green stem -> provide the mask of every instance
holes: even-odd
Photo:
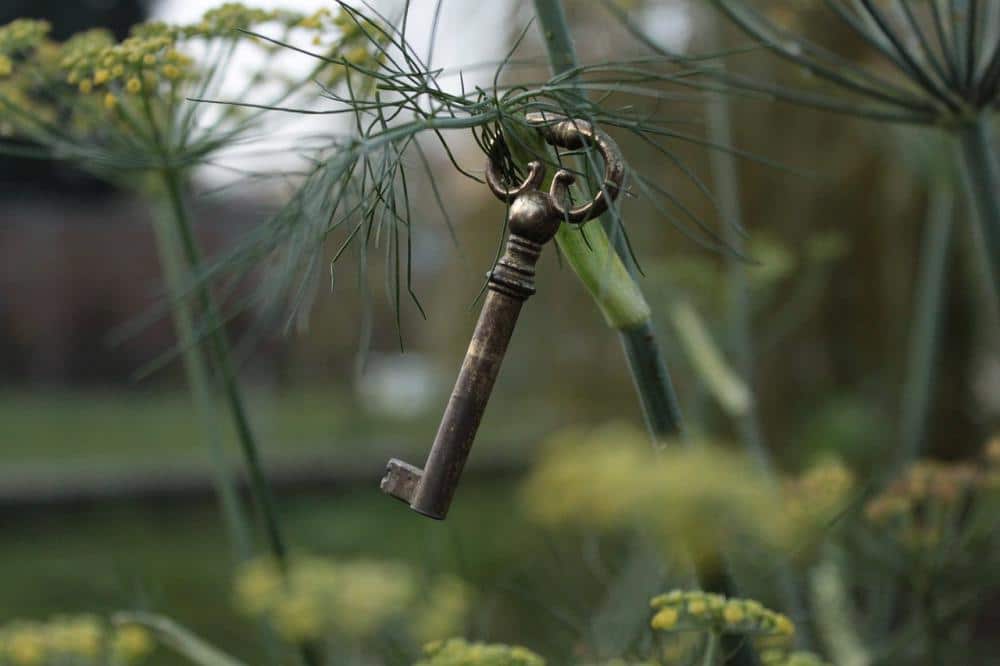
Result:
[[[714,666],[717,664],[720,645],[720,636],[715,631],[711,631],[708,635],[702,666]]]
[[[1000,163],[995,152],[991,124],[991,114],[985,112],[958,130],[958,134],[963,167],[962,171],[968,195],[971,199],[976,212],[978,244],[982,247],[994,308],[1000,308],[1000,221]]]
[[[278,518],[276,505],[261,462],[258,445],[252,430],[233,362],[230,347],[222,325],[221,314],[208,285],[199,281],[195,286],[196,295],[206,320],[209,351],[220,375],[223,392],[232,417],[249,476],[250,490],[256,507],[263,520],[270,552],[284,575],[288,574],[288,557]],[[176,228],[189,272],[202,265],[201,251],[193,230],[185,202],[182,176],[176,169],[164,168],[161,174],[176,224]],[[318,645],[305,643],[298,646],[302,661],[308,666],[319,666],[324,662]]]
[[[945,288],[947,258],[951,247],[953,194],[950,185],[934,185],[931,191],[931,198],[923,238],[906,375],[903,392],[900,433],[901,440],[897,466],[901,467],[919,457],[924,445],[929,403],[934,379],[934,368]]]
[[[551,69],[554,74],[559,74],[577,67],[577,60],[567,21],[561,0],[535,0],[534,4],[538,20],[542,30]]]
[[[732,153],[722,150],[712,150],[709,155],[712,180],[722,218],[723,236],[732,251],[726,254],[726,321],[728,344],[737,371],[750,394],[746,409],[736,416],[736,426],[745,450],[752,457],[761,473],[777,486],[780,482],[777,477],[773,460],[764,442],[754,391],[754,345],[752,325],[753,304],[745,262],[742,257],[745,248],[740,190],[736,160]],[[797,639],[804,648],[812,645],[813,639],[803,598],[791,566],[785,557],[779,555],[773,563],[780,597],[800,628]],[[715,146],[733,146],[732,127],[729,99],[724,95],[710,95],[706,101],[707,132]],[[710,37],[712,42],[719,41],[714,23]],[[714,42],[710,48],[719,48]]]
[[[647,320],[632,327],[619,329],[619,335],[626,354],[634,383],[642,404],[646,426],[654,438],[658,440],[678,435],[682,429],[682,424],[678,402],[665,361],[655,337],[655,332],[651,319]]]
[[[244,561],[253,556],[248,524],[241,505],[235,482],[231,475],[216,417],[216,410],[210,386],[210,374],[204,357],[197,343],[193,318],[187,302],[183,297],[184,289],[184,277],[187,273],[175,229],[158,218],[153,224],[166,285],[171,302],[171,312],[181,351],[184,368],[199,424],[212,454],[216,488],[226,526],[236,561]]]
[[[242,392],[239,386],[232,360],[228,341],[223,330],[221,315],[207,284],[199,283],[196,287],[199,304],[206,319],[208,347],[220,375],[224,395],[232,417],[249,475],[251,492],[258,510],[262,516],[271,552],[282,569],[287,568],[287,550],[280,530],[275,504],[261,464],[259,449],[250,425]],[[201,251],[194,234],[185,203],[181,176],[176,170],[167,168],[161,173],[188,268],[194,270],[201,265]]]
[[[645,422],[653,440],[659,442],[681,435],[682,423],[677,401],[662,350],[656,339],[649,306],[623,260],[623,248],[613,246],[602,224],[587,224],[584,231],[563,224],[556,236],[556,241],[563,256],[587,288],[610,326],[618,331],[641,403]],[[561,74],[577,66],[577,61],[561,0],[535,0],[535,9],[544,37],[553,74]],[[523,140],[536,147],[539,139],[525,136]],[[516,156],[516,142],[508,142]]]
[[[727,343],[737,371],[752,394],[754,380],[753,364],[752,305],[745,262],[742,256],[745,250],[739,185],[735,159],[731,153],[714,149],[710,154],[710,169],[722,219],[723,236],[732,251],[726,254],[726,313]],[[745,448],[764,472],[773,476],[773,461],[763,442],[757,408],[752,399],[745,410],[735,419]],[[712,95],[706,101],[707,131],[714,145],[728,146],[733,144],[728,99],[723,95]]]

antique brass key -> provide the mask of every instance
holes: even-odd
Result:
[[[579,224],[602,214],[623,187],[624,167],[618,148],[606,134],[582,120],[564,119],[553,122],[539,114],[528,114],[527,121],[539,129],[549,144],[568,149],[578,149],[590,144],[598,150],[604,161],[604,183],[592,201],[580,206],[567,208],[563,203],[575,176],[564,170],[556,172],[548,193],[539,191],[545,177],[545,167],[539,162],[530,162],[528,175],[519,186],[510,190],[503,184],[491,161],[487,163],[486,182],[497,197],[509,203],[509,236],[504,254],[488,277],[488,292],[469,346],[429,455],[423,469],[397,459],[390,460],[381,483],[383,491],[409,504],[414,511],[439,520],[445,518],[497,376],[523,302],[535,292],[535,265],[545,244],[554,236],[561,222]]]

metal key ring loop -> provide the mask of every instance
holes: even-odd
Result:
[[[526,114],[526,121],[540,131],[548,144],[573,151],[589,145],[598,150],[604,162],[604,178],[601,188],[591,201],[568,209],[563,202],[569,200],[569,187],[575,180],[575,175],[561,168],[554,176],[549,191],[549,204],[561,220],[574,224],[580,224],[603,214],[623,188],[625,173],[624,164],[618,145],[604,132],[596,128],[589,121],[565,118],[556,119],[539,111]],[[492,162],[488,159],[486,171],[486,180],[492,192],[502,201],[511,202],[528,191],[538,189],[544,179],[545,169],[541,162],[534,161],[529,164],[529,173],[522,183],[513,189],[505,187]]]

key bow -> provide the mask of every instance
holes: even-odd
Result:
[[[576,180],[575,174],[560,168],[553,177],[545,203],[530,193],[539,192],[545,177],[545,166],[539,161],[530,161],[528,174],[520,184],[513,188],[506,187],[492,160],[488,160],[485,174],[487,184],[496,197],[503,201],[513,204],[528,195],[533,201],[532,214],[555,215],[558,220],[574,224],[581,224],[603,214],[623,188],[625,176],[624,162],[616,143],[605,133],[586,120],[565,118],[559,119],[540,112],[526,113],[526,122],[538,130],[549,144],[561,148],[576,150],[589,145],[597,149],[604,162],[604,178],[600,188],[591,201],[575,207],[566,207],[563,202],[569,199],[569,188]],[[513,207],[511,211],[512,225],[515,212]],[[535,207],[544,205],[544,209]]]

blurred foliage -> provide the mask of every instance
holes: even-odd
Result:
[[[974,630],[997,587],[996,479],[1000,445],[990,442],[979,462],[914,465],[859,507],[853,474],[835,460],[819,461],[777,488],[767,486],[736,452],[705,446],[653,454],[643,436],[620,425],[559,433],[541,449],[538,465],[518,491],[505,483],[465,485],[448,524],[415,520],[396,503],[386,503],[374,487],[329,499],[289,498],[284,518],[294,540],[323,555],[292,559],[292,588],[282,589],[269,560],[254,562],[237,577],[235,601],[242,611],[285,608],[334,642],[334,652],[353,645],[342,664],[361,654],[388,664],[410,664],[424,638],[442,638],[464,629],[478,640],[524,644],[556,663],[606,664],[613,655],[594,650],[589,623],[628,575],[628,552],[638,533],[653,537],[655,559],[677,561],[683,542],[729,543],[743,573],[761,567],[766,556],[739,535],[775,535],[766,547],[794,555],[789,564],[803,574],[833,569],[835,573],[811,599],[823,646],[847,646],[835,629],[843,622],[865,653],[879,655],[878,663],[912,663],[924,648],[926,593],[940,611],[942,655],[956,654],[959,637],[972,665],[990,642]],[[228,564],[210,555],[221,546],[222,534],[193,507],[173,512],[123,514],[83,513],[65,523],[15,524],[7,537],[22,546],[4,551],[0,566],[22,572],[23,586],[7,584],[5,598],[24,615],[46,608],[154,608],[176,617],[235,654],[251,656],[259,650],[223,599],[230,595]],[[618,652],[627,663],[701,664],[710,631],[790,634],[788,622],[756,602],[689,590],[657,597],[652,611],[653,635],[641,633]],[[822,664],[785,642],[758,646],[776,664]],[[886,596],[871,581],[899,586],[890,624],[880,625],[879,613]],[[908,526],[936,525],[941,538],[914,543],[906,539]],[[666,567],[672,585],[688,586],[684,563]],[[534,528],[528,517],[570,522],[574,529]],[[673,539],[657,538],[666,524]],[[75,574],[81,567],[91,572],[84,581]],[[479,654],[454,647],[447,654]],[[760,599],[773,597],[765,582]],[[427,609],[448,616],[439,621]],[[108,548],[120,554],[108,561]],[[175,562],[190,562],[180,572]],[[39,559],[39,547],[51,554]]]

